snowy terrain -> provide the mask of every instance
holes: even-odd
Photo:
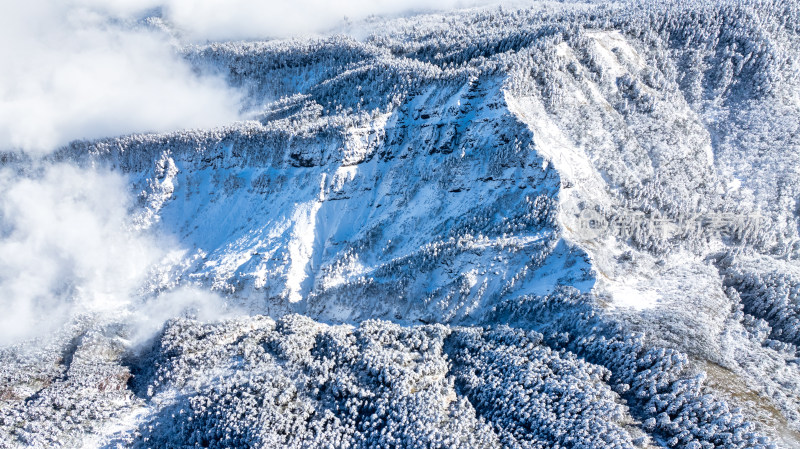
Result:
[[[179,44],[179,54],[195,71],[220,75],[243,99],[243,120],[225,126],[74,141],[43,157],[12,148],[0,154],[0,312],[0,447],[340,447],[689,448],[800,447],[800,2],[769,0],[753,2],[699,0],[675,2],[545,2],[368,20],[355,33],[285,40]],[[170,28],[160,17],[148,17],[140,25]]]

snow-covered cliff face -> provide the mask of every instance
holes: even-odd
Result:
[[[525,10],[472,11],[383,21],[361,40],[343,37],[285,42],[212,44],[182,49],[185,57],[199,68],[222,71],[232,85],[247,92],[250,121],[218,129],[129,136],[70,144],[51,159],[124,172],[136,201],[130,220],[135,233],[170,236],[176,245],[139,290],[143,299],[185,285],[216,292],[250,316],[215,324],[174,320],[144,349],[125,347],[132,333],[114,317],[82,318],[63,330],[62,340],[33,353],[23,347],[4,349],[6,388],[0,392],[0,434],[6,441],[44,445],[92,435],[104,444],[255,445],[315,446],[321,439],[336,446],[595,447],[791,447],[800,443],[800,372],[797,367],[800,132],[798,5],[778,3],[655,2],[647,8],[632,4],[544,4]],[[23,167],[25,160],[7,155],[5,165]],[[63,414],[72,418],[60,428],[49,421]],[[62,411],[61,397],[68,397],[75,413]],[[85,403],[76,400],[83,388],[92,391]]]
[[[557,216],[560,179],[558,172],[536,151],[531,131],[508,109],[500,78],[487,77],[460,83],[431,83],[390,112],[369,114],[348,125],[260,144],[257,133],[242,142],[223,141],[196,154],[165,148],[154,168],[132,173],[134,179],[147,179],[141,198],[146,209],[141,222],[175,234],[187,250],[186,258],[194,261],[175,271],[175,282],[194,281],[231,295],[255,313],[299,312],[327,320],[354,321],[372,317],[406,321],[443,322],[479,319],[484,308],[512,295],[549,293],[558,285],[573,285],[588,292],[594,281],[584,252],[561,238]]]

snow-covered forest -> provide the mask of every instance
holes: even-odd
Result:
[[[0,156],[0,325],[0,447],[349,447],[670,448],[800,448],[800,2],[793,0],[569,1],[482,7],[384,18],[371,16],[335,34],[259,41],[187,42],[157,8],[135,26],[172,33],[176,53],[192,72],[216,77],[241,98],[239,120],[220,126],[74,140],[45,155],[10,146]]]

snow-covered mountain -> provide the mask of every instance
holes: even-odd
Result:
[[[114,311],[80,310],[52,336],[0,349],[0,446],[204,447],[795,447],[800,445],[800,124],[800,5],[796,2],[541,2],[524,9],[477,9],[388,20],[370,19],[359,35],[262,42],[235,42],[183,46],[180,54],[199,71],[215,71],[246,94],[249,120],[225,127],[74,142],[42,161],[10,151],[0,161],[23,178],[38,179],[46,166],[65,164],[122,174],[132,198],[127,224],[133,234],[168,238],[174,247],[148,270],[131,304]],[[174,289],[194,296],[216,291],[239,316],[210,322],[174,315],[155,336],[140,344],[126,308],[168,302]]]

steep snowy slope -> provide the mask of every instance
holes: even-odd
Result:
[[[252,120],[217,129],[126,136],[71,144],[46,161],[123,172],[136,199],[129,221],[136,234],[169,236],[179,247],[154,267],[138,294],[142,302],[184,285],[223,295],[228,304],[249,316],[213,323],[176,318],[146,344],[137,344],[124,312],[78,316],[47,342],[1,349],[0,445],[190,446],[383,447],[796,447],[800,442],[799,298],[800,274],[800,172],[800,78],[797,64],[799,5],[764,1],[754,5],[737,2],[545,3],[521,10],[477,10],[383,21],[364,37],[186,46],[181,53],[200,70],[216,69],[247,94]],[[21,155],[7,154],[2,163],[35,178],[35,164]]]
[[[283,313],[290,310],[337,321],[376,318],[449,322],[480,314],[481,309],[512,293],[548,293],[557,285],[574,285],[588,292],[592,284],[588,262],[582,252],[560,238],[555,216],[560,179],[557,172],[532,149],[531,133],[506,107],[500,81],[489,78],[460,84],[432,83],[391,113],[374,113],[346,127],[259,145],[259,134],[242,142],[221,141],[203,155],[165,149],[142,197],[148,209],[141,223],[158,222],[159,228],[176,233],[196,262],[176,272],[176,282],[195,281],[235,296],[253,312]]]

